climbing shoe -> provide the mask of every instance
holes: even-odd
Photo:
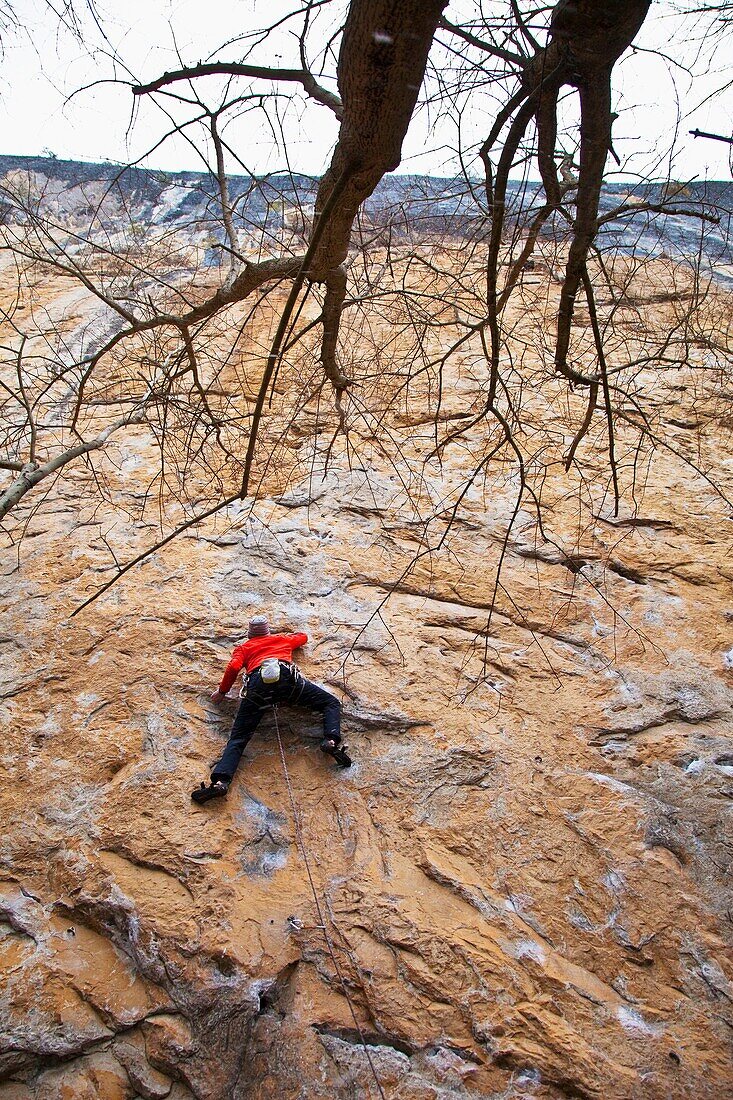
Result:
[[[214,798],[226,797],[228,790],[228,784],[221,781],[217,781],[207,785],[202,782],[199,788],[195,789],[191,794],[192,800],[199,804],[203,804]]]
[[[325,738],[320,743],[320,747],[321,751],[330,756],[342,767],[350,767],[352,762],[347,752],[346,747],[329,738]]]

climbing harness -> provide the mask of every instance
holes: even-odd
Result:
[[[277,706],[272,704],[277,739],[284,776],[292,812],[297,843],[304,863],[318,917],[331,960],[339,981],[377,1087],[381,1100],[386,1100],[375,1066],[359,1023],[341,969],[337,960],[335,950],[314,883],[300,825],[300,820],[289,775],[278,721]],[[353,964],[360,974],[359,968],[349,951],[348,953]],[[330,912],[329,917],[334,928],[337,927]]]

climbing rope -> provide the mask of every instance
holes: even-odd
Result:
[[[282,766],[293,817],[296,838],[306,870],[316,910],[328,951],[350,1011],[356,1029],[363,1047],[381,1099],[386,1100],[375,1066],[361,1028],[339,964],[337,960],[334,947],[319,900],[312,874],[308,857],[300,826],[300,819],[291,784],[278,722],[277,707],[273,704],[273,711],[276,733]]]

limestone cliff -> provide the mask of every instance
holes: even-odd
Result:
[[[546,542],[530,512],[519,510],[507,539],[498,590],[495,577],[517,492],[511,470],[500,469],[467,491],[445,542],[425,553],[424,529],[410,502],[427,492],[436,508],[471,465],[471,439],[425,472],[424,484],[406,486],[385,451],[312,439],[305,406],[289,443],[302,460],[299,478],[180,536],[76,617],[69,615],[108,575],[110,543],[124,560],[156,540],[155,501],[136,512],[109,509],[142,493],[154,452],[148,432],[132,429],[108,449],[104,508],[83,464],[23,505],[2,554],[2,1005],[1,1100],[357,1098],[719,1098],[733,1092],[731,942],[733,611],[730,507],[671,451],[658,450],[617,516],[602,498],[588,502],[578,527],[579,481],[552,469],[545,483]],[[235,707],[208,700],[253,611],[265,610],[275,626],[309,633],[303,670],[341,695],[354,768],[338,771],[317,751],[317,727],[307,714],[280,713],[294,816],[271,717],[265,718],[226,800],[198,809],[188,797],[221,751]],[[431,427],[411,408],[392,426],[395,449],[408,459]],[[706,440],[705,462],[730,489],[730,421]],[[441,415],[460,417],[478,383],[454,365]],[[684,450],[690,429],[677,406],[662,409],[668,439]],[[697,395],[698,417],[720,395]]]

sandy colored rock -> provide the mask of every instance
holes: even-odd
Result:
[[[114,1042],[114,1055],[126,1071],[130,1083],[144,1100],[164,1100],[170,1093],[172,1085],[170,1078],[156,1070],[150,1065],[144,1040],[142,1036],[133,1032],[125,1035]]]
[[[363,462],[336,442],[327,469],[305,409],[288,439],[303,475],[249,509],[237,506],[142,564],[77,618],[69,614],[108,575],[107,522],[89,498],[85,468],[52,486],[45,511],[19,513],[28,530],[20,549],[3,549],[0,713],[4,724],[0,912],[2,1100],[190,1100],[293,1100],[381,1096],[396,1100],[498,1097],[717,1100],[733,1091],[730,933],[733,775],[733,627],[729,510],[707,485],[663,451],[650,460],[642,499],[615,515],[599,500],[576,522],[580,484],[553,467],[544,486],[549,541],[542,542],[532,513],[520,509],[508,538],[499,589],[495,571],[517,495],[509,470],[468,491],[444,546],[423,558],[424,531],[390,460],[362,438]],[[300,666],[340,696],[354,768],[340,772],[318,751],[314,716],[283,708],[279,716],[289,781],[285,782],[273,720],[266,715],[226,800],[196,808],[188,796],[220,755],[236,704],[215,707],[208,698],[254,610],[265,610],[275,626],[309,633]],[[154,464],[153,440],[138,429],[110,450],[109,492],[120,500]],[[437,510],[466,476],[477,433],[427,470],[424,490]],[[115,549],[126,560],[157,537],[152,509],[115,519]],[[457,417],[480,394],[474,370],[453,364],[442,413]],[[421,455],[425,418],[404,407],[389,425],[406,461]],[[703,457],[729,479],[731,439],[721,431]]]

